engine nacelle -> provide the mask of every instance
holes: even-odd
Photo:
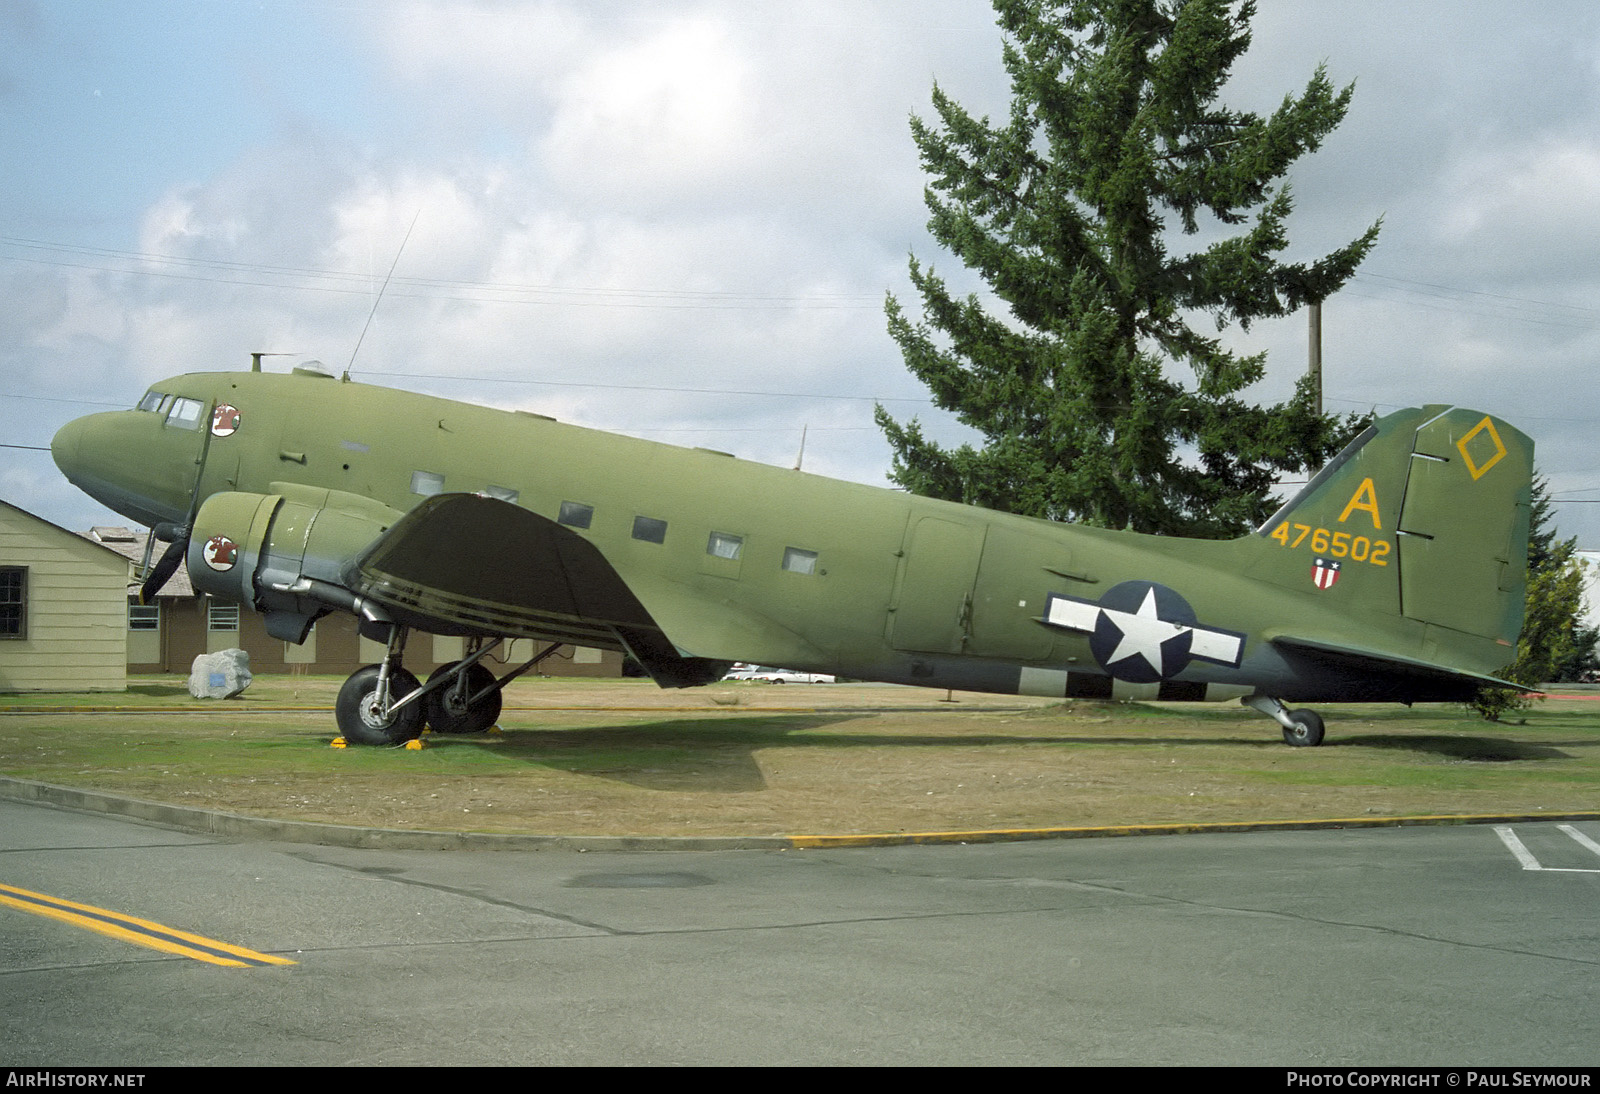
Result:
[[[219,598],[248,605],[264,615],[267,630],[272,636],[298,644],[303,642],[315,620],[332,609],[348,610],[369,620],[386,620],[381,608],[355,595],[346,584],[346,571],[353,561],[402,515],[365,497],[286,483],[272,483],[275,493],[224,492],[212,495],[199,509],[190,536],[186,561],[193,588]]]

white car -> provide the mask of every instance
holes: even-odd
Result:
[[[723,678],[727,680],[751,680],[775,683],[835,683],[835,676],[827,674],[801,672],[793,670],[756,665],[739,664]]]

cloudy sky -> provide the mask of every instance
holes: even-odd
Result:
[[[64,483],[42,447],[64,420],[102,408],[130,406],[153,380],[183,372],[247,367],[250,351],[284,352],[275,369],[313,358],[346,368],[390,263],[400,260],[352,369],[359,380],[546,413],[582,424],[792,465],[806,429],[806,470],[881,485],[890,457],[870,418],[874,399],[959,437],[905,372],[882,321],[885,292],[907,298],[906,257],[913,252],[963,286],[956,264],[930,241],[908,115],[925,113],[934,80],[975,112],[1003,113],[1008,97],[992,15],[984,0],[529,0],[521,3],[460,0],[0,0],[0,445],[0,497],[73,529],[116,520]],[[1223,98],[1234,106],[1268,111],[1324,61],[1336,82],[1358,84],[1349,118],[1318,154],[1296,166],[1292,258],[1320,254],[1385,218],[1379,245],[1353,282],[1324,308],[1325,384],[1330,409],[1359,411],[1447,401],[1496,411],[1535,436],[1563,533],[1600,548],[1600,484],[1600,399],[1600,6],[1584,0],[1509,5],[1500,0],[1263,0],[1252,47]],[[1234,336],[1240,349],[1271,351],[1261,400],[1281,398],[1306,362],[1303,316]]]

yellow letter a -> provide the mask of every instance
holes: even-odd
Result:
[[[1361,510],[1369,513],[1375,530],[1381,530],[1381,522],[1373,481],[1370,477],[1364,479],[1349,501],[1337,521],[1343,523],[1353,510]]]

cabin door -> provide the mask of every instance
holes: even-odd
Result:
[[[933,517],[914,518],[905,540],[903,565],[893,607],[890,640],[893,648],[910,651],[958,654],[964,652],[971,635],[973,593],[987,525],[978,522],[964,523]]]

